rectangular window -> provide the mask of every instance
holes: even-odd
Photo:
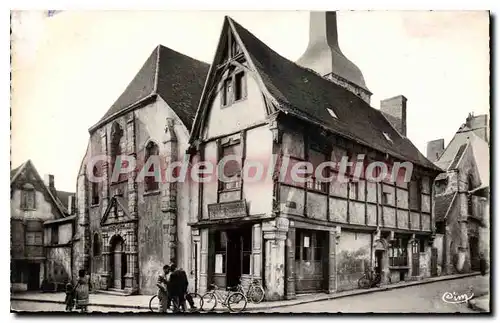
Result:
[[[420,180],[411,180],[410,183],[409,187],[410,191],[410,209],[418,211],[420,211],[421,205],[421,191]]]
[[[226,232],[222,231],[216,231],[214,235],[215,239],[214,244],[215,242],[215,273],[220,274],[224,274],[226,271],[226,249],[227,239]]]
[[[319,191],[326,193],[327,192],[328,184],[327,182],[321,180],[328,177],[328,171],[325,167],[321,171],[321,173],[317,172],[318,167],[326,161],[326,155],[319,151],[310,148],[309,153],[309,159],[313,167],[312,171],[312,175],[308,178],[307,183],[308,189]],[[316,176],[319,175],[319,177]]]
[[[229,105],[232,95],[232,80],[233,79],[229,78],[225,80],[224,80],[223,84],[222,95],[222,105],[225,106]]]
[[[238,101],[244,98],[244,76],[245,76],[244,72],[240,72],[236,74],[235,74],[234,78],[235,82],[235,101]]]
[[[35,208],[35,201],[36,193],[34,189],[26,189],[21,191],[21,209],[26,210],[34,210]]]
[[[436,222],[436,233],[444,234],[445,232],[445,225],[444,221],[438,221],[440,222]]]
[[[407,241],[400,238],[397,238],[392,244],[389,250],[389,265],[394,267],[407,266],[408,264],[407,254],[407,250],[406,245],[407,245]]]
[[[244,230],[242,236],[241,235],[242,255],[242,274],[250,274],[251,272],[251,268],[252,246],[252,231],[253,230],[249,229],[248,230]]]
[[[219,182],[220,183],[219,190],[223,191],[226,190],[235,190],[241,188],[241,144],[227,146],[222,148],[222,158],[224,158],[224,162],[221,164],[223,168],[224,180]]]
[[[230,75],[225,79],[223,83],[222,93],[222,97],[221,101],[223,107],[228,106],[235,102],[242,100],[246,98],[246,76],[244,71],[240,71]]]
[[[43,245],[43,232],[26,232],[26,236],[25,237],[26,241],[26,245],[36,246],[40,246]]]
[[[99,203],[99,184],[95,181],[91,181],[91,204],[94,205],[98,205]],[[93,173],[94,177],[100,177],[100,173],[99,168],[96,164],[93,169]]]
[[[418,241],[420,242],[419,247],[420,245],[420,250],[418,251],[423,252],[425,252],[425,239],[422,238]]]
[[[312,257],[311,256],[312,251],[311,244],[311,235],[307,234],[303,234],[302,237],[302,260],[307,261],[311,260]]]
[[[324,245],[323,236],[324,235],[317,232],[315,234],[316,243],[314,247],[314,260],[317,261],[321,261],[323,257],[323,250],[325,243]]]

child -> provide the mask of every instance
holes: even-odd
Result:
[[[76,308],[81,310],[81,312],[87,312],[87,308],[89,301],[89,288],[88,281],[86,275],[86,271],[84,270],[79,270],[79,276],[77,284],[75,288]]]
[[[66,307],[66,311],[70,312],[73,309],[75,301],[74,289],[72,284],[71,283],[67,283],[66,286],[66,296],[65,301]]]

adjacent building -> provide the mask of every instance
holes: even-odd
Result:
[[[44,282],[54,290],[63,287],[65,283],[71,281],[72,263],[72,247],[75,217],[74,212],[75,198],[74,193],[55,190],[54,175],[47,175],[44,183],[30,159],[11,171],[11,291],[39,290]]]
[[[73,255],[75,265],[73,275],[80,269],[87,269],[91,274],[93,286],[111,293],[124,294],[153,294],[157,292],[156,280],[164,265],[174,261],[181,267],[190,268],[190,229],[187,224],[192,205],[188,186],[184,183],[168,183],[164,178],[160,181],[149,175],[139,182],[138,176],[143,166],[159,174],[160,170],[146,163],[152,157],[158,157],[166,164],[184,160],[190,131],[208,70],[209,65],[160,45],[154,50],[124,91],[99,121],[89,129],[90,136],[86,153],[79,171],[77,183],[77,241]],[[133,171],[122,173],[113,179],[113,170],[123,162],[123,155],[137,161],[137,166]],[[97,164],[92,161],[98,156],[106,156],[110,159]],[[89,174],[102,178],[100,182],[90,180]]]
[[[366,270],[373,268],[382,274],[382,283],[388,283],[437,275],[437,250],[432,248],[434,236],[433,181],[442,171],[419,152],[406,136],[406,97],[398,96],[381,102],[381,111],[369,106],[371,93],[367,87],[360,69],[343,55],[338,44],[335,12],[311,13],[310,45],[296,64],[279,55],[246,29],[230,18],[225,18],[219,43],[203,91],[189,141],[191,164],[205,162],[203,170],[209,173],[203,181],[190,185],[189,224],[191,228],[191,272],[195,273],[194,283],[201,294],[213,283],[222,287],[236,285],[241,279],[245,285],[253,278],[261,281],[266,291],[266,300],[293,299],[298,294],[310,292],[334,292],[358,287],[357,282]],[[391,167],[398,162],[412,162],[411,181],[371,181],[364,177],[359,180],[322,182],[311,176],[305,184],[299,184],[282,171],[283,161],[288,158],[290,166],[309,160],[316,167],[322,163],[348,156],[353,160],[360,154],[366,155],[364,162],[380,162]],[[266,172],[272,175],[256,181],[245,180],[245,166],[257,162],[267,165]],[[211,176],[212,166],[228,156],[238,157],[219,171],[226,180]],[[328,168],[324,171],[335,178],[338,169]],[[349,172],[350,179],[355,169],[351,168]]]
[[[434,182],[435,192],[436,236],[435,245],[438,249],[438,266],[442,274],[449,274],[467,272],[479,270],[479,260],[481,252],[488,260],[490,239],[489,228],[490,218],[489,207],[489,127],[487,115],[474,116],[470,114],[463,125],[458,130],[445,149],[443,138],[429,142],[427,150],[428,158],[445,171],[438,176]]]

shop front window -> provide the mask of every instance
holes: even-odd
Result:
[[[408,266],[407,251],[407,247],[406,249],[407,242],[401,238],[399,238],[394,241],[389,250],[389,265],[395,267]]]

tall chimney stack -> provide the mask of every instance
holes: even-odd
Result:
[[[69,215],[73,215],[75,211],[76,208],[75,205],[76,198],[75,195],[72,195],[68,196],[68,211]]]
[[[369,104],[372,93],[368,90],[361,70],[344,55],[341,50],[338,42],[337,19],[336,12],[310,12],[309,44],[306,50],[296,63],[299,65],[312,70],[336,84],[344,88],[360,97]]]
[[[434,140],[427,143],[427,159],[428,159],[433,162],[436,162],[444,151],[445,148],[444,143],[444,139],[436,139],[438,140]]]
[[[470,129],[478,136],[484,140],[488,143],[489,143],[489,131],[488,116],[485,114],[476,116],[475,117],[473,113],[470,113],[466,120],[466,126]]]
[[[407,130],[406,115],[406,108],[407,98],[401,95],[380,101],[380,110],[386,118],[392,125],[401,135],[406,136]]]
[[[56,193],[54,179],[54,175],[50,174],[46,174],[44,177],[44,180],[45,184],[49,189],[54,196],[56,196]]]

